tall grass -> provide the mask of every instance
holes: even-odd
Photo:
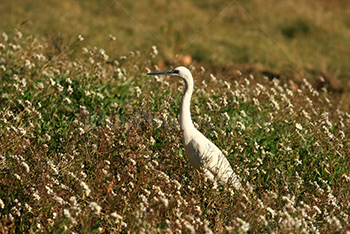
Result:
[[[155,47],[146,52],[132,51],[120,58],[109,57],[107,51],[94,47],[84,47],[78,56],[72,58],[63,52],[55,56],[51,44],[32,37],[25,37],[19,32],[13,36],[4,35],[0,45],[0,140],[0,231],[6,233],[33,232],[76,233],[145,232],[149,233],[212,232],[327,233],[344,232],[349,229],[350,192],[349,135],[350,114],[343,111],[325,90],[317,91],[305,79],[302,85],[294,90],[295,85],[235,71],[225,74],[212,74],[199,66],[190,66],[195,79],[195,92],[192,99],[192,115],[196,126],[222,149],[236,172],[242,179],[245,192],[239,192],[228,186],[216,186],[190,167],[187,159],[184,155],[178,119],[179,107],[183,86],[177,78],[147,77],[145,72],[158,69],[153,62],[158,53]]]
[[[38,38],[51,37],[57,45],[66,44],[79,34],[83,35],[87,44],[109,49],[111,54],[125,54],[132,50],[151,47],[155,43],[159,49],[160,55],[166,60],[172,60],[176,54],[190,55],[199,61],[222,65],[228,63],[240,64],[245,63],[256,64],[265,68],[273,68],[282,74],[286,74],[290,76],[301,73],[318,73],[326,71],[334,76],[347,80],[350,74],[348,63],[350,59],[350,52],[348,44],[350,40],[349,2],[344,0],[326,1],[322,0],[308,1],[303,0],[287,1],[272,0],[268,2],[260,0],[244,1],[232,1],[228,0],[212,1],[180,0],[176,2],[154,1],[132,2],[125,0],[112,1],[108,0],[94,1],[79,0],[75,1],[61,0],[42,1],[24,0],[3,1],[0,7],[0,29],[13,32],[18,29],[27,34],[35,34]],[[111,34],[115,39],[114,43],[110,43],[107,37]]]

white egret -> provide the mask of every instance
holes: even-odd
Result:
[[[234,172],[230,164],[219,148],[194,127],[191,117],[190,110],[190,103],[193,90],[193,78],[191,72],[186,68],[181,66],[169,71],[166,71],[149,73],[146,75],[157,75],[166,74],[180,77],[186,82],[181,104],[180,119],[181,130],[183,131],[183,137],[186,155],[193,167],[204,173],[205,177],[206,177],[213,181],[217,181],[223,184],[230,183],[237,189],[241,189],[242,187],[238,177]]]

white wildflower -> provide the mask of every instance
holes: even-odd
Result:
[[[75,206],[77,205],[77,200],[75,196],[71,196],[70,199],[70,201],[74,207]]]
[[[280,106],[279,105],[274,98],[273,100],[272,98],[271,102],[271,106],[277,110],[280,110]]]
[[[100,93],[95,94],[101,99],[104,99],[104,95]]]
[[[44,141],[50,141],[51,140],[51,136],[46,133],[44,135]]]
[[[31,63],[30,60],[25,60],[25,68],[30,69],[32,69],[34,65],[34,64]]]
[[[115,212],[111,213],[111,216],[116,219],[118,220],[122,220],[123,219],[122,216],[121,216]]]
[[[188,222],[186,221],[184,225],[185,227],[189,232],[190,233],[196,233],[194,226],[193,226]]]
[[[17,209],[18,208],[14,206],[14,207],[11,208],[11,213],[17,215],[19,218],[21,216],[21,212]]]
[[[322,211],[318,208],[320,207],[318,207],[315,205],[314,204],[313,208],[318,214],[322,214]]]
[[[82,53],[84,54],[88,54],[89,52],[89,50],[85,47],[82,48]]]
[[[53,192],[52,188],[47,185],[45,185],[46,191],[47,189],[47,194],[52,194]]]
[[[240,228],[241,228],[243,232],[248,232],[250,228],[250,224],[240,218],[237,218],[237,221],[241,224]]]
[[[67,91],[70,95],[71,94],[73,93],[73,89],[72,89],[71,85],[69,85]]]
[[[297,166],[302,165],[302,160],[301,160],[297,158],[295,159],[296,163]]]
[[[4,41],[7,42],[8,40],[8,35],[4,32],[3,31],[2,36]]]
[[[80,175],[82,175],[83,178],[87,178],[87,174],[83,171],[82,172],[81,170]]]
[[[90,195],[91,191],[88,186],[85,182],[81,181],[80,185],[84,188],[85,192],[85,195],[88,196]]]
[[[46,59],[46,58],[43,54],[39,53],[41,54],[35,54],[34,57],[36,59],[39,61],[45,61]]]
[[[2,199],[0,197],[0,208],[3,209],[4,209],[5,205]]]
[[[240,122],[237,122],[237,128],[244,131],[246,129],[244,124]]]
[[[68,209],[64,209],[64,216],[70,219],[72,219],[72,217],[69,210]]]
[[[266,208],[266,209],[272,216],[273,218],[276,214],[276,211],[269,207]]]
[[[80,34],[79,33],[78,38],[79,41],[83,41],[84,39],[82,35]]]
[[[44,88],[44,84],[41,82],[38,83],[38,88],[43,89]]]
[[[29,173],[30,171],[30,169],[27,163],[25,162],[21,162],[21,164],[25,169],[26,173]]]
[[[116,37],[111,34],[109,34],[109,36],[110,40],[115,41],[116,39]]]
[[[168,207],[169,202],[167,198],[163,197],[160,197],[160,201],[162,202],[165,207]]]
[[[251,85],[250,84],[250,81],[246,78],[244,80],[247,86]]]
[[[226,112],[222,114],[227,120],[228,122],[230,119],[230,117],[227,112]]]
[[[153,45],[152,48],[152,52],[154,56],[158,55],[158,51],[156,46]]]
[[[41,198],[36,190],[33,194],[34,199],[36,200],[40,200]]]
[[[85,132],[83,128],[79,127],[78,130],[80,135],[83,135]]]
[[[54,81],[50,76],[50,82],[52,86],[55,86],[56,85],[56,81]]]
[[[32,212],[32,207],[26,203],[25,204],[25,208],[29,211],[27,212]]]
[[[54,196],[53,199],[58,202],[58,203],[62,205],[66,203],[65,202],[62,198],[58,196]]]
[[[157,118],[154,118],[153,120],[156,124],[157,125],[154,127],[159,128],[162,126],[163,121]]]
[[[134,159],[130,158],[129,160],[132,164],[134,167],[136,165],[136,161]]]
[[[176,186],[178,191],[182,186],[181,183],[180,184],[177,180],[173,179],[172,181],[172,183],[173,181]]]
[[[26,130],[24,128],[20,127],[18,127],[19,132],[23,135],[27,134],[26,133]]]
[[[151,135],[150,141],[151,145],[154,145],[156,141],[155,140]]]
[[[69,106],[71,103],[72,103],[70,99],[67,97],[64,98],[65,103],[66,101]]]
[[[247,117],[247,115],[243,109],[242,111],[241,109],[240,114],[243,118]]]
[[[136,96],[139,97],[142,93],[142,92],[139,86],[136,86],[134,89],[136,93]]]
[[[15,35],[17,39],[21,39],[23,36],[22,32],[18,31],[17,31]]]
[[[302,130],[303,129],[302,125],[298,123],[297,122],[295,126],[297,128],[295,129]]]
[[[254,105],[259,106],[260,104],[258,99],[254,98],[253,99]]]
[[[17,179],[21,181],[21,177],[17,174],[15,173],[14,175]]]
[[[96,215],[99,215],[102,209],[101,205],[100,207],[96,202],[90,202],[89,206],[91,209],[92,210],[93,210]]]

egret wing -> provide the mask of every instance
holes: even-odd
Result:
[[[229,162],[225,156],[217,146],[209,140],[202,134],[199,132],[201,136],[196,138],[200,141],[194,141],[193,144],[197,150],[195,155],[200,159],[201,163],[202,170],[207,170],[214,175],[216,179],[220,182],[225,183],[232,181],[235,187],[238,188],[241,186],[238,177],[234,172]]]

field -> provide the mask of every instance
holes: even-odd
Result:
[[[287,10],[288,3],[271,4],[256,0],[245,3],[222,1],[220,5],[210,0],[206,6],[201,1],[181,2],[183,8],[161,1],[136,4],[116,1],[96,3],[82,1],[58,3],[42,1],[38,6],[29,1],[7,1],[0,9],[2,26],[5,30],[0,39],[0,233],[253,233],[350,233],[350,172],[349,55],[349,4],[345,1],[291,1],[293,12]],[[192,97],[191,111],[196,127],[222,150],[241,179],[245,191],[237,191],[228,185],[218,185],[205,179],[202,174],[191,167],[183,149],[182,138],[178,117],[184,82],[175,77],[158,76],[152,77],[145,75],[150,71],[172,68],[184,64],[188,66],[195,78],[195,91]],[[157,15],[147,14],[152,8],[160,11]]]

